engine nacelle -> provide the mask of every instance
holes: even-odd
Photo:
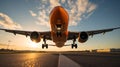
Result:
[[[39,33],[34,31],[34,32],[31,33],[30,38],[32,41],[37,43],[41,41],[41,37]]]
[[[86,32],[83,32],[79,33],[79,36],[78,41],[81,43],[83,43],[87,41],[88,39],[88,34]]]

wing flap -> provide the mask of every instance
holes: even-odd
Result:
[[[115,28],[105,29],[99,30],[87,31],[85,32],[87,32],[89,36],[93,36],[94,35],[103,33],[104,35],[104,33],[112,31],[116,29],[120,29],[120,27]]]
[[[75,38],[78,38],[79,37],[79,33],[84,32],[86,32],[89,36],[93,36],[94,35],[103,33],[104,35],[104,33],[112,31],[116,29],[120,29],[120,27],[117,27],[115,28],[103,29],[99,30],[95,30],[87,31],[75,32],[71,32],[69,31],[68,39],[66,40],[71,40]]]
[[[4,29],[0,29],[0,30],[4,30],[6,32],[13,33],[15,36],[16,34],[25,35],[26,37],[29,36],[30,36],[33,31],[28,31],[16,30]],[[46,37],[46,39],[51,40],[51,32],[49,31],[43,32],[39,32],[38,30],[38,32],[41,36],[42,39],[45,35]],[[37,31],[36,30],[36,32],[37,32]]]
[[[0,30],[4,30],[6,32],[13,33],[14,35],[19,34],[23,35],[30,36],[30,33],[33,31],[28,31],[16,30],[4,29],[0,29]]]

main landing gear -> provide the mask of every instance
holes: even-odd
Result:
[[[44,44],[42,44],[42,49],[44,49],[44,47],[48,48],[48,44],[46,44],[46,40],[45,35],[43,39]]]
[[[71,46],[72,50],[75,46],[76,49],[78,47],[76,43],[75,45],[76,38],[73,39],[73,44]]]

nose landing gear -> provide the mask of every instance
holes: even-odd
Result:
[[[57,31],[56,35],[57,33],[57,37],[62,37],[61,31]]]
[[[56,31],[57,37],[62,37],[61,30],[62,25],[60,24],[58,24],[56,25],[57,29],[57,33]]]

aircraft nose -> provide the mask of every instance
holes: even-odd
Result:
[[[50,14],[58,12],[62,9],[62,6],[58,6],[54,7],[54,8],[51,12]]]
[[[62,6],[57,6],[53,9],[57,12],[61,12],[62,8],[63,10]]]

